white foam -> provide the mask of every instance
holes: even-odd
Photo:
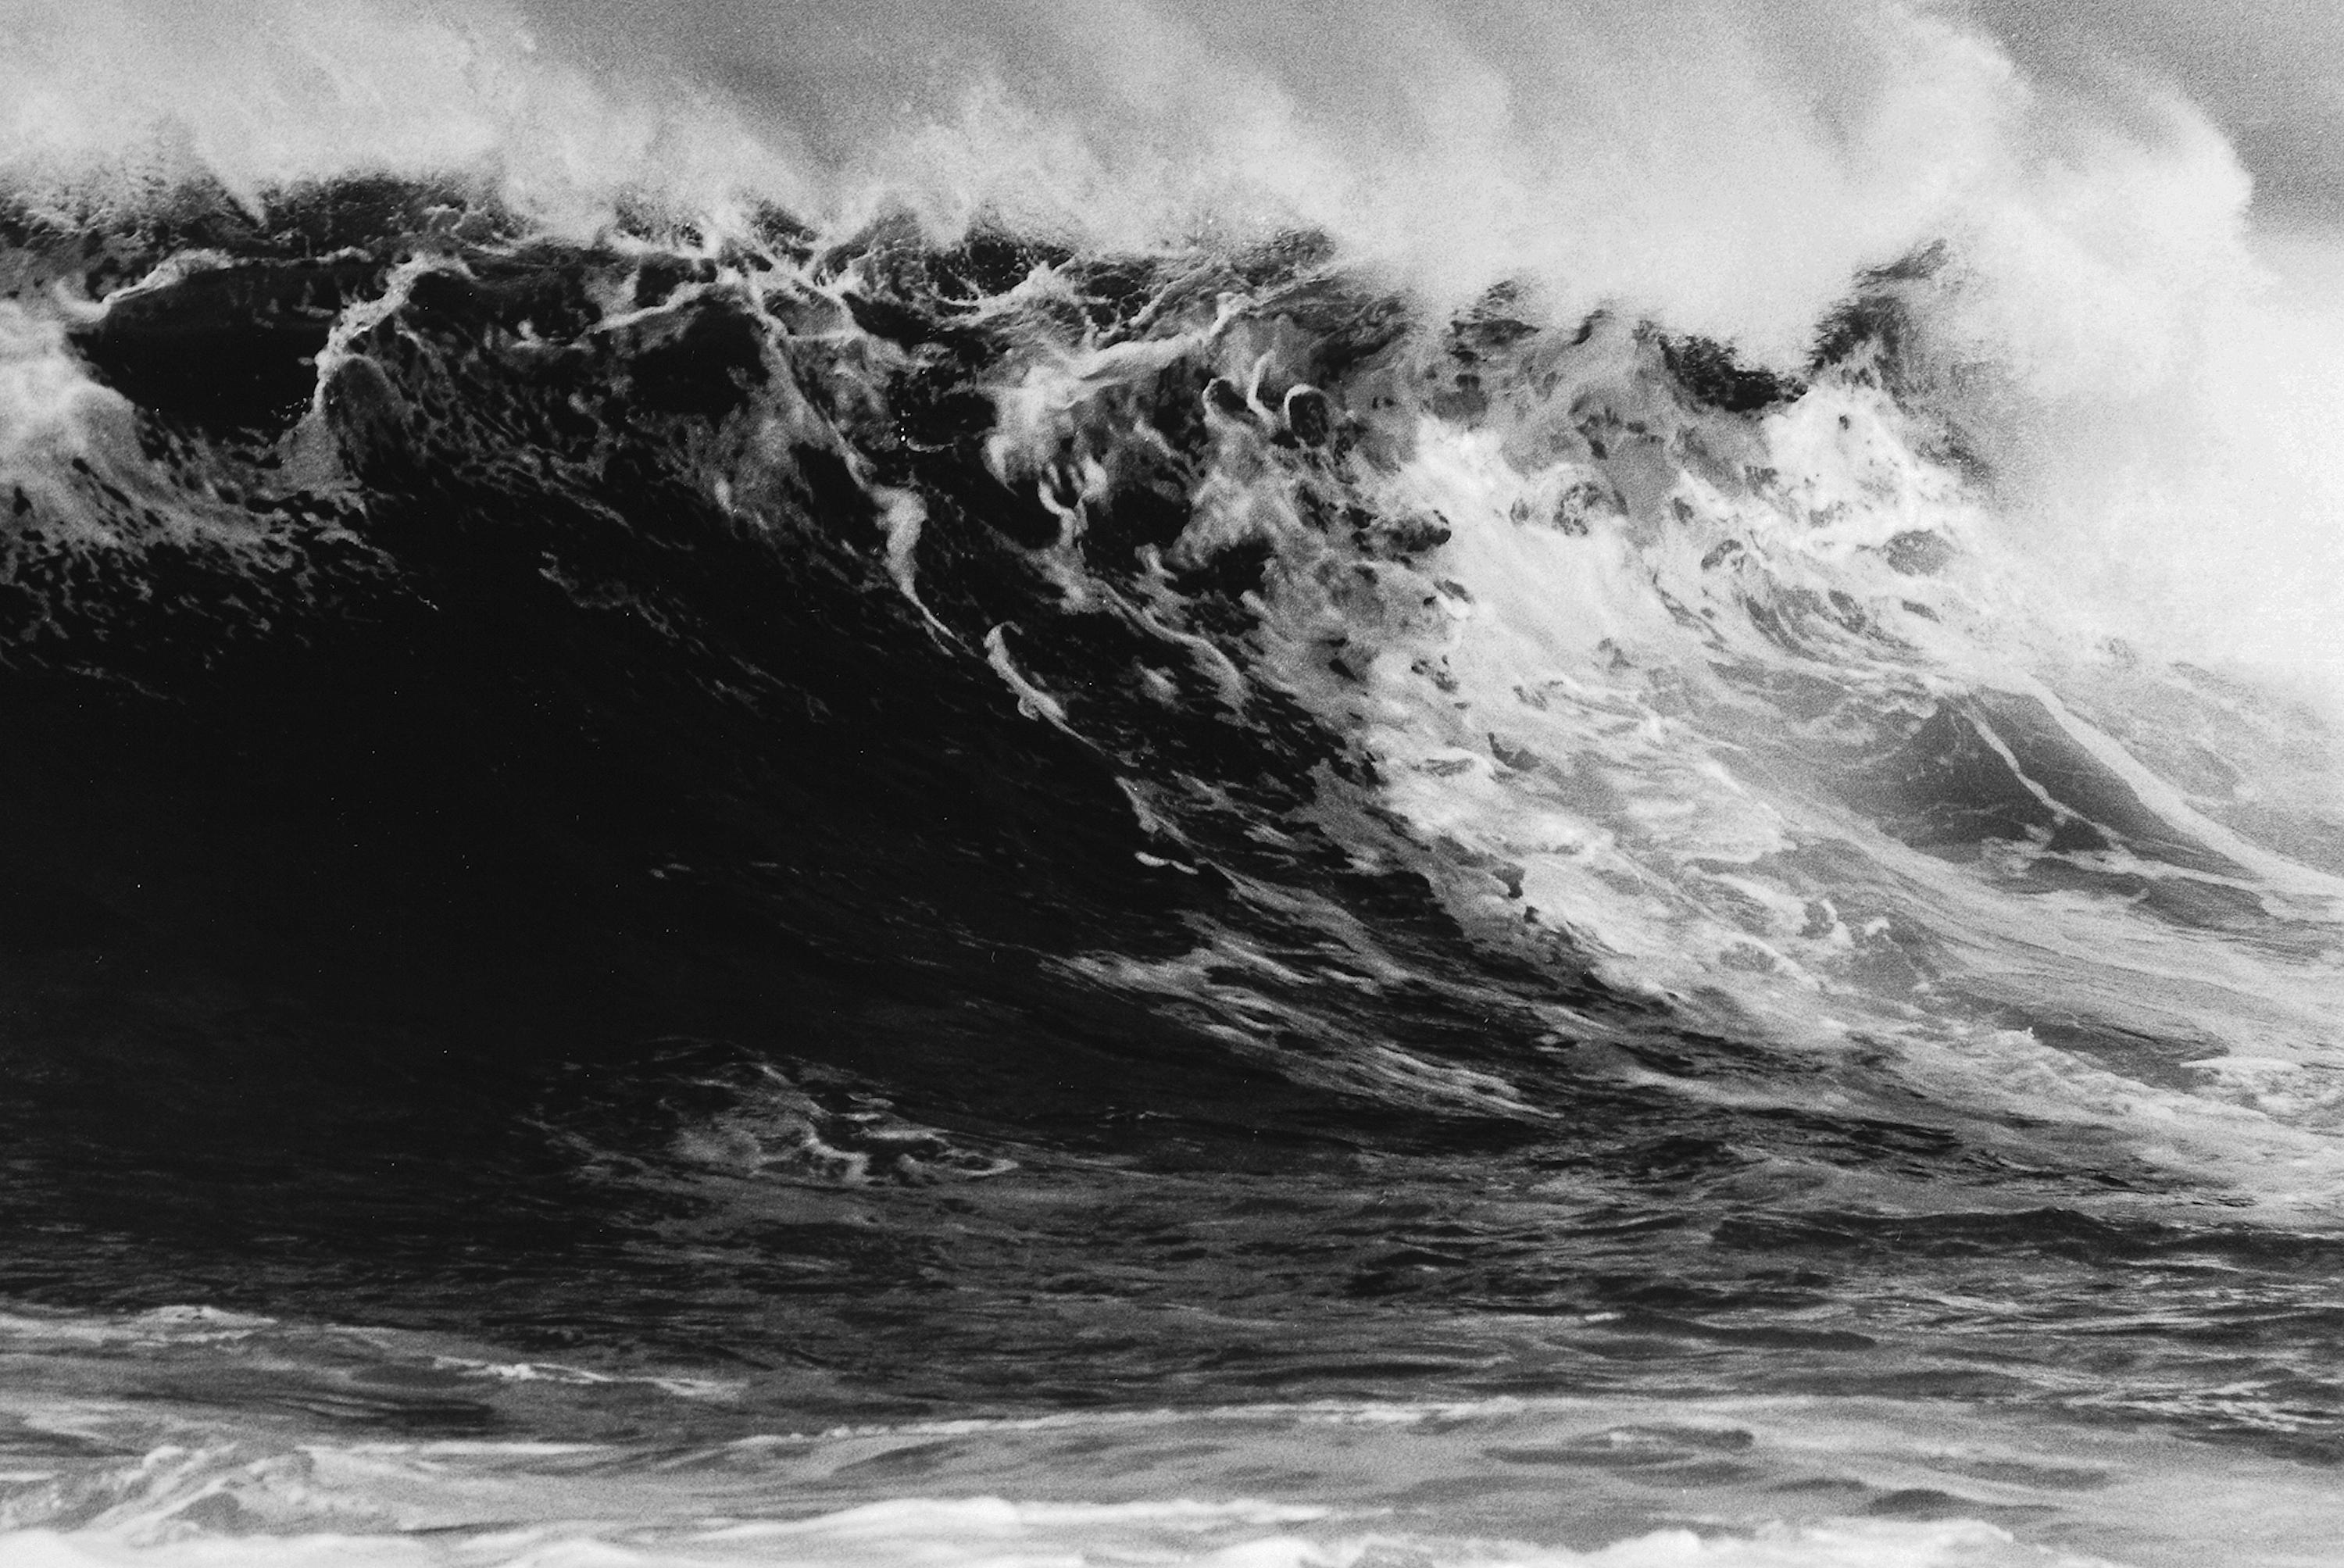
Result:
[[[1342,389],[1358,439],[1345,460],[1282,454],[1261,420],[1217,419],[1189,527],[1170,555],[1190,562],[1249,538],[1273,545],[1258,673],[1288,688],[1376,760],[1378,805],[1409,827],[1414,862],[1477,936],[1539,957],[1560,934],[1616,986],[1669,996],[1680,1019],[1826,1059],[1890,1050],[1892,1069],[1834,1077],[1846,1109],[1918,1088],[1947,1110],[2121,1131],[2141,1157],[2281,1211],[2326,1216],[2344,1196],[2344,1164],[2324,1095],[2260,1089],[2209,1068],[2195,1085],[2076,1055],[1998,1020],[2009,1007],[2082,1018],[2293,1067],[2306,1085],[2330,1072],[2344,1021],[2320,935],[2339,923],[2339,881],[2228,826],[2062,697],[2073,685],[2120,717],[2164,689],[2157,666],[2079,644],[2063,591],[2044,591],[1995,493],[1947,459],[1945,429],[1891,402],[1858,367],[1755,421],[1699,411],[1682,402],[1633,333],[1613,321],[1574,346],[1554,341],[1476,360],[1486,411],[1439,413],[1416,389],[1440,366],[1429,346],[1404,347]],[[2190,871],[2201,888],[2260,899],[2271,920],[2238,936],[2158,918],[2117,889],[2181,880],[2177,867],[2119,848],[2073,861],[2111,891],[2057,891],[2027,879],[2040,845],[1988,845],[1965,865],[1899,843],[1820,751],[1877,749],[1896,728],[1976,692],[2032,698],[2053,734],[2109,770],[2167,834],[2232,856],[2233,868]],[[1170,966],[1090,960],[1099,978],[1201,1004],[1239,1049],[1312,1034],[1289,1008],[1211,972],[1258,963],[1226,935]],[[1156,364],[1083,361],[1022,402],[995,456],[1005,474],[1056,449],[1112,389]],[[1291,378],[1263,334],[1226,309],[1181,340],[1248,386]],[[1440,528],[1447,539],[1406,559],[1366,559],[1311,520],[1352,506],[1389,523]],[[1375,1091],[1375,1055],[1332,1043],[1308,1057],[1280,1048],[1280,1069]],[[1363,856],[1396,847],[1325,785],[1317,814]],[[1976,733],[2046,813],[2066,805],[1985,717]],[[1816,1093],[1807,1083],[1716,1081],[1680,1086],[1687,1095],[1740,1102]],[[1765,683],[1838,704],[1803,716],[1787,713]],[[1905,539],[1935,541],[1931,569],[1897,563]],[[1400,1073],[1389,1092],[1429,1092],[1422,1073]],[[1036,710],[1079,731],[1078,714]]]
[[[1489,1541],[1456,1543],[1373,1534],[1326,1542],[1268,1533],[1195,1542],[1197,1519],[1254,1521],[1281,1512],[1266,1506],[1187,1511],[1154,1507],[1046,1508],[990,1501],[942,1502],[905,1501],[802,1524],[732,1527],[653,1543],[542,1530],[426,1545],[407,1538],[340,1535],[195,1540],[143,1547],[42,1532],[0,1534],[0,1563],[42,1568],[148,1564],[167,1568],[247,1564],[289,1568],[308,1564],[449,1568],[698,1568],[702,1565],[772,1563],[803,1568],[1062,1568],[1141,1563],[1170,1568],[1351,1568],[1397,1560],[1446,1568],[2090,1568],[2107,1560],[2020,1545],[2000,1530],[1976,1523],[1857,1523],[1832,1529],[1773,1532],[1729,1542],[1687,1531],[1662,1532],[1587,1553]]]
[[[2334,1499],[2298,1468],[2163,1439],[1951,1404],[1748,1399],[1558,1401],[1280,1406],[1074,1413],[1028,1420],[929,1421],[736,1444],[706,1455],[541,1442],[309,1443],[272,1453],[247,1442],[153,1453],[116,1505],[65,1532],[13,1503],[0,1560],[50,1563],[374,1563],[450,1565],[800,1563],[865,1568],[1090,1563],[1550,1565],[1553,1568],[1646,1568],[1656,1564],[1828,1568],[1845,1563],[2038,1565],[2174,1561],[2228,1544],[2260,1560],[2291,1560],[2335,1518]],[[1831,1500],[1854,1494],[2026,1512],[2036,1522],[2014,1530],[1976,1518],[1834,1518]],[[851,1479],[896,1452],[954,1455],[951,1484],[907,1494],[855,1488]],[[1320,1479],[1265,1498],[1228,1481],[1272,1462]],[[1496,1492],[1438,1483],[1487,1475],[1491,1466],[1545,1484]],[[1178,1482],[1150,1474],[1168,1455],[1193,1468]],[[1503,1502],[1500,1514],[1479,1514],[1479,1498]]]

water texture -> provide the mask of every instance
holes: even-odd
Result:
[[[1655,110],[1661,187],[1556,171],[1600,104],[1491,147],[1523,100],[1458,78],[1451,138],[1329,141],[1349,45],[1292,67],[1278,137],[1215,185],[1244,114],[1105,131],[1100,98],[1036,96],[1056,24],[984,22],[993,76],[949,116],[878,125],[776,80],[690,78],[720,8],[651,39],[696,87],[637,142],[612,56],[649,23],[583,8],[480,22],[357,5],[280,16],[229,116],[197,66],[261,11],[12,18],[18,132],[0,215],[0,1553],[35,1563],[2148,1563],[2333,1562],[2343,1453],[2344,814],[2327,644],[2328,480],[2288,430],[2328,406],[2305,259],[2246,228],[2247,181],[2213,124],[2177,98],[2128,133],[1960,16],[1886,7],[1847,28],[1841,238],[1789,248],[1783,202],[1708,189],[1699,116]],[[1641,43],[1592,7],[1551,23],[1619,67],[1742,81],[1753,116],[1789,88],[1692,12]],[[1945,120],[1980,138],[1965,187],[1904,143],[1922,64],[1969,72]],[[1171,7],[1152,14],[1197,107],[1259,86],[1281,23],[1208,73]],[[151,93],[154,120],[108,118],[70,90],[96,71]],[[270,116],[298,86],[317,131],[305,152]],[[884,69],[946,21],[906,6]],[[2155,244],[2106,219],[2157,189]]]

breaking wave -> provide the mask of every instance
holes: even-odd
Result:
[[[454,28],[423,12],[312,7],[245,78],[325,113],[310,147],[165,54],[223,47],[183,14],[16,30],[22,57],[0,283],[0,663],[14,752],[0,935],[15,1031],[22,1362],[103,1403],[117,1340],[210,1368],[261,1410],[511,1442],[532,1533],[460,1559],[559,1552],[573,1525],[618,1551],[908,1562],[934,1545],[1343,1563],[1481,1553],[1464,1513],[1385,1538],[1243,1442],[1193,1506],[1150,1494],[972,1502],[1041,1472],[978,1465],[916,1504],[887,1477],[759,1522],[603,1535],[538,1439],[626,1389],[593,1460],[648,1486],[647,1431],[707,1457],[791,1419],[882,1424],[1166,1405],[1168,1421],[1288,1421],[1289,1401],[1874,1399],[1899,1422],[2103,1420],[2332,1463],[2344,1409],[2315,1294],[2344,1186],[2344,802],[2332,721],[2329,479],[2291,440],[2327,407],[2318,312],[2295,314],[2243,229],[2244,176],[2195,111],[2140,90],[2130,140],[1943,17],[1889,8],[1844,29],[1841,75],[1810,82],[1715,17],[1684,12],[1657,55],[1580,12],[1556,35],[1607,53],[1620,80],[1534,129],[1521,105],[1564,52],[1478,77],[1514,21],[1450,34],[1401,131],[1343,139],[1329,83],[1383,79],[1342,46],[1228,59],[1163,11],[1155,72],[1194,91],[1118,137],[1095,60],[1054,108],[1008,66],[912,129],[701,86],[680,110],[562,55],[579,17]],[[1497,1519],[1561,1562],[2021,1562],[2144,1544],[2020,1465],[2011,1499],[1864,1483],[1763,1531],[1743,1492],[1806,1484],[1690,1427],[1622,1416],[1602,1433],[1487,1438],[1506,1464],[1643,1465],[1743,1500],[1693,1520],[1614,1497],[1572,1524]],[[5,1520],[61,1562],[254,1530],[420,1530],[302,1466],[389,1465],[359,1492],[403,1494],[424,1450],[257,1459],[210,1428],[130,1481],[68,1456],[8,1482]],[[1715,116],[1656,108],[1650,156],[1677,168],[1793,94],[1808,106],[1735,189],[1560,154],[1662,67],[1739,86]],[[241,1385],[279,1318],[522,1342],[421,1352],[317,1328]],[[294,69],[372,49],[413,63],[403,102]],[[151,90],[162,125],[98,115],[83,87]]]

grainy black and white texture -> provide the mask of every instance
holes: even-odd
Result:
[[[0,11],[0,1552],[43,1563],[2046,1564],[2321,1562],[2344,1527],[2344,757],[2338,745],[2344,382],[2332,114],[2304,61],[2343,42],[2323,11],[2004,5],[1017,5],[174,4]]]

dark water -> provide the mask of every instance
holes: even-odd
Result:
[[[590,242],[554,239],[464,187],[357,179],[278,191],[256,211],[197,183],[78,223],[24,204],[5,232],[13,506],[0,572],[0,971],[7,1525],[70,1553],[206,1552],[232,1540],[501,1562],[590,1536],[645,1560],[912,1561],[921,1551],[1341,1559],[1489,1540],[1763,1561],[2195,1561],[2207,1542],[2309,1562],[2344,1441],[2331,1039],[2338,819],[2313,791],[2230,787],[2328,767],[2318,720],[2218,674],[2136,656],[1980,665],[2016,621],[1975,522],[1991,498],[1925,371],[1928,258],[1863,279],[1807,364],[1770,369],[1632,319],[1551,321],[1503,290],[1451,318],[1377,288],[1312,238],[1152,254],[1078,254],[1001,230],[940,247],[906,224],[817,235],[774,210],[725,233],[645,212]]]

